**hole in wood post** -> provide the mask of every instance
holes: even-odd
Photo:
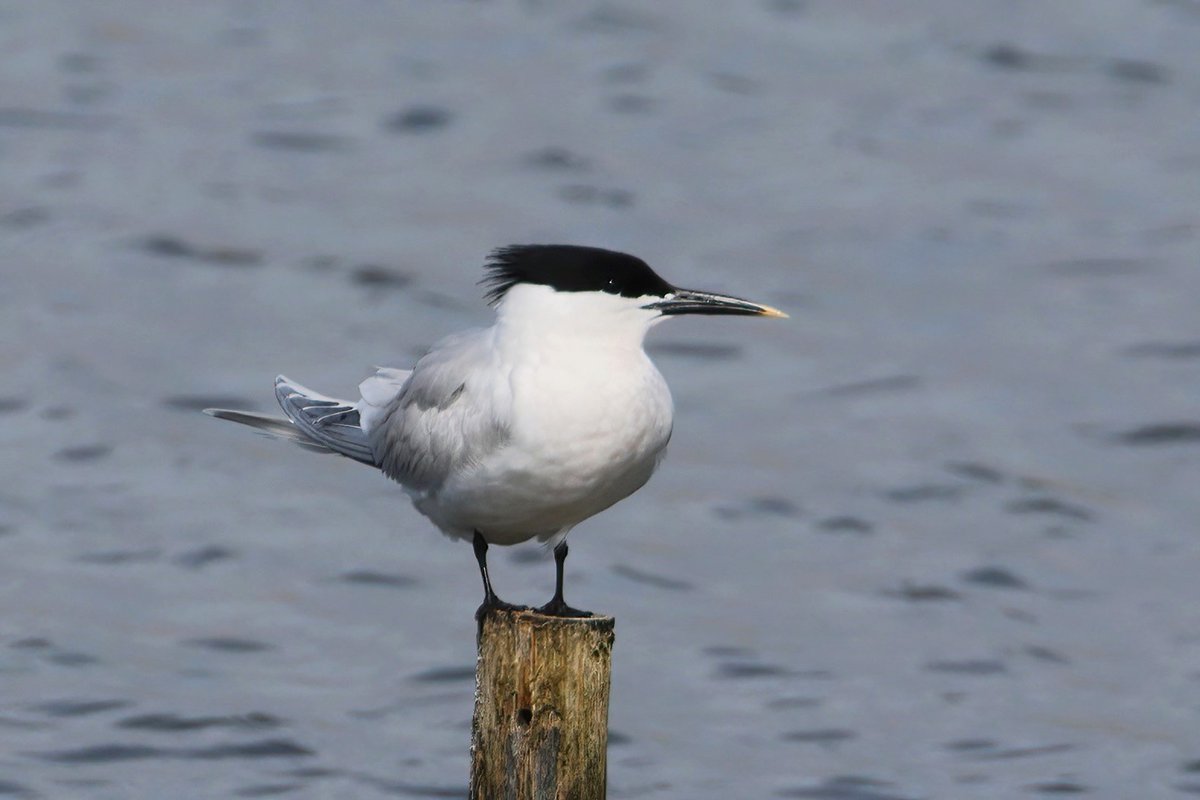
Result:
[[[530,725],[532,718],[532,712],[530,708],[520,708],[517,713],[517,719],[519,724],[524,725]]]

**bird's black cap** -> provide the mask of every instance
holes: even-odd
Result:
[[[513,286],[523,283],[545,285],[562,292],[601,292],[633,298],[648,296],[663,297],[674,291],[674,287],[658,275],[642,260],[632,255],[600,248],[570,245],[511,245],[493,250],[485,266],[486,276],[479,282],[487,288],[485,296],[490,305],[499,302]]]

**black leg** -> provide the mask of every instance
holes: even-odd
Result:
[[[473,539],[474,551],[480,571],[483,583],[485,595],[483,603],[476,612],[476,619],[481,620],[490,610],[528,610],[527,606],[519,606],[504,602],[496,595],[491,584],[486,562],[486,556],[488,549],[488,544],[479,531],[475,531]]]
[[[563,592],[563,581],[565,561],[569,551],[567,543],[563,541],[554,548],[554,552],[556,567],[556,588],[555,593],[551,601],[536,610],[540,613],[552,616],[571,617],[590,617],[593,613],[569,607],[565,602]]]

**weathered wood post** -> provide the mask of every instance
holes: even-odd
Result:
[[[612,617],[563,618],[547,616],[531,611],[490,611],[480,622],[469,800],[604,800],[606,792],[606,747],[614,621]]]

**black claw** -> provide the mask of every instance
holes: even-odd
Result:
[[[548,603],[541,607],[534,609],[537,613],[549,616],[573,618],[587,618],[593,616],[592,612],[574,608],[566,604],[561,598],[557,596]]]
[[[490,613],[496,611],[528,611],[532,610],[530,606],[519,605],[506,602],[497,597],[493,594],[491,598],[487,598],[479,607],[475,613],[475,619],[481,622]]]
[[[482,577],[485,595],[483,602],[476,612],[475,616],[476,620],[482,622],[483,618],[490,612],[499,610],[508,611],[529,611],[530,607],[508,603],[500,599],[492,587],[486,563],[486,556],[488,549],[488,544],[480,532],[475,531],[473,541],[474,550]]]
[[[539,613],[550,616],[583,618],[592,616],[592,612],[576,609],[566,604],[563,594],[563,580],[565,560],[569,551],[567,544],[564,540],[554,548],[554,553],[556,565],[556,590],[551,602],[535,610]]]
[[[556,567],[556,589],[552,600],[540,608],[532,609],[528,606],[511,604],[499,599],[492,586],[486,562],[488,543],[481,533],[476,531],[472,541],[484,588],[484,600],[475,615],[477,621],[481,622],[491,611],[524,611],[535,610],[543,615],[561,617],[585,618],[593,616],[592,612],[576,609],[566,604],[563,594],[563,580],[565,560],[569,551],[566,542],[562,542],[554,548]]]

